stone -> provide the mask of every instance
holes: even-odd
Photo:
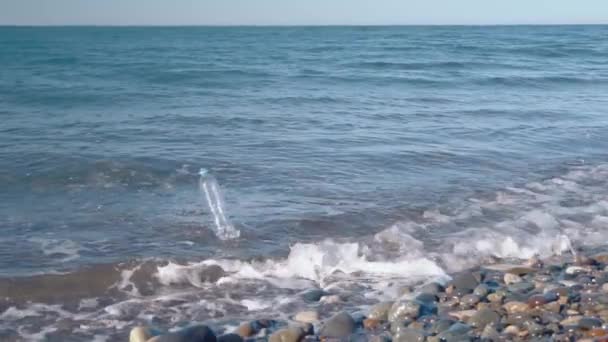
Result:
[[[518,275],[510,273],[505,273],[503,280],[506,285],[509,285],[522,282],[523,281],[522,278]]]
[[[448,318],[441,318],[431,324],[431,327],[429,328],[429,332],[433,334],[438,334],[449,329],[456,321],[453,320]]]
[[[461,310],[463,311],[459,311],[449,312],[449,316],[456,318],[457,320],[464,321],[468,320],[471,317],[477,313],[477,310]]]
[[[371,318],[367,318],[363,320],[363,327],[368,330],[373,330],[379,327],[381,323],[381,321],[376,319]]]
[[[424,342],[426,337],[423,331],[415,329],[409,328],[404,328],[399,331],[399,333],[395,334],[393,337],[392,341],[395,342]]]
[[[440,293],[445,291],[445,288],[440,284],[436,282],[432,282],[422,286],[419,290],[420,293],[427,293],[429,294],[436,295]]]
[[[602,326],[603,322],[599,319],[591,317],[584,317],[578,321],[578,327],[583,330],[590,330],[594,328],[598,328]]]
[[[608,330],[603,329],[599,328],[593,328],[587,332],[587,336],[590,337],[601,337],[608,336]]]
[[[527,267],[534,269],[542,268],[543,267],[543,263],[541,259],[536,255],[534,255],[526,261],[524,265]]]
[[[548,302],[547,301],[543,295],[534,295],[529,298],[527,302],[529,308],[537,308],[542,306],[546,304]]]
[[[301,294],[302,299],[307,302],[311,303],[318,302],[323,296],[328,295],[326,294],[328,293],[321,289],[310,289]]]
[[[521,276],[537,272],[537,269],[533,267],[521,266],[515,266],[510,268],[505,271],[507,273],[516,275]]]
[[[262,329],[268,328],[276,322],[264,319],[259,319],[261,320],[256,320],[248,322],[243,323],[237,328],[236,333],[244,338],[251,337],[258,334]]]
[[[604,283],[601,288],[602,291],[606,293],[608,293],[608,283]]]
[[[311,311],[302,311],[297,313],[294,317],[294,321],[302,323],[314,323],[319,321],[319,312],[314,310],[309,310]]]
[[[476,312],[468,321],[471,326],[475,328],[482,329],[486,327],[487,325],[496,326],[499,322],[501,318],[497,312],[490,309],[485,309]]]
[[[354,332],[355,328],[355,321],[349,314],[345,312],[341,312],[328,319],[323,326],[319,332],[320,337],[327,337],[342,338],[348,336]]]
[[[239,335],[234,333],[230,333],[228,334],[222,335],[217,338],[217,341],[220,342],[242,342],[244,341],[242,337]]]
[[[410,300],[401,300],[394,303],[388,313],[388,319],[391,323],[404,321],[409,318],[414,319],[420,316],[422,308],[422,303],[416,301]]]
[[[461,272],[455,275],[454,276],[451,283],[454,287],[454,294],[457,296],[463,296],[461,295],[472,293],[475,288],[479,285],[479,281],[472,272],[464,271],[466,272]]]
[[[544,310],[554,313],[559,313],[561,310],[561,304],[557,302],[552,302],[544,305]]]
[[[281,329],[273,333],[269,337],[268,342],[298,342],[302,340],[306,336],[306,332],[303,328],[299,327],[290,327],[288,328]]]
[[[528,311],[528,304],[526,303],[521,302],[517,301],[512,301],[504,304],[503,307],[509,314],[519,313],[523,313]]]
[[[517,326],[513,325],[510,325],[504,328],[503,332],[510,335],[518,336],[520,332],[520,330]]]
[[[209,265],[204,267],[200,270],[199,277],[199,278],[202,282],[213,283],[217,282],[218,280],[226,275],[224,270],[223,269],[223,268],[218,265]]]
[[[245,322],[240,325],[237,329],[236,333],[240,336],[244,338],[251,337],[258,333],[253,329],[251,322]]]
[[[437,335],[440,341],[452,342],[453,341],[467,341],[471,340],[468,335],[468,333],[471,329],[471,327],[465,324],[461,323],[455,323],[448,329],[444,331]]]
[[[389,336],[383,335],[375,335],[373,336],[368,336],[368,342],[391,342],[391,338]]]
[[[334,304],[342,302],[342,300],[340,296],[338,295],[329,295],[321,297],[320,302],[328,304]]]
[[[373,319],[381,321],[387,321],[388,319],[388,315],[389,311],[394,303],[395,302],[382,302],[373,306],[370,310],[367,317],[371,319]]]
[[[488,295],[489,291],[489,289],[487,285],[485,284],[480,284],[474,289],[473,293],[477,296],[482,299],[486,297]]]
[[[534,290],[535,286],[533,283],[527,282],[521,282],[513,284],[512,283],[509,287],[508,285],[508,290],[512,292],[522,293],[526,293],[531,291]]]
[[[488,295],[488,301],[492,302],[493,303],[502,303],[502,302],[505,297],[504,293],[500,292],[496,292]]]
[[[498,332],[493,325],[486,325],[482,332],[480,336],[482,340],[491,341],[498,341],[500,337],[498,336],[500,336]]]
[[[600,254],[593,255],[591,258],[595,260],[597,263],[608,264],[608,253],[598,253]]]
[[[465,308],[470,308],[475,307],[476,304],[480,302],[480,297],[474,294],[469,294],[464,296],[463,296],[460,301],[461,305]]]
[[[216,342],[217,340],[216,336],[212,330],[208,327],[204,325],[197,325],[195,326],[189,327],[179,331],[165,334],[154,337],[146,342]]]
[[[424,303],[435,303],[438,301],[438,297],[436,295],[428,293],[422,293],[417,296],[416,296],[415,300]]]
[[[129,340],[129,342],[145,342],[153,337],[153,334],[150,328],[146,327],[139,326],[134,328],[130,331]]]
[[[530,335],[535,336],[539,336],[543,334],[544,332],[544,326],[540,324],[539,324],[532,319],[528,319],[523,322],[523,327],[527,330]]]
[[[565,273],[569,275],[579,274],[581,273],[585,273],[589,271],[589,269],[588,267],[576,266],[570,266],[566,268]]]
[[[577,326],[579,322],[583,317],[584,316],[578,315],[574,316],[570,316],[561,321],[560,324],[563,326]]]

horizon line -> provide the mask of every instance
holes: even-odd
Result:
[[[211,27],[224,28],[235,27],[286,27],[284,28],[293,27],[491,27],[514,26],[608,26],[608,22],[603,23],[524,23],[468,24],[457,23],[453,24],[70,24],[8,24],[0,23],[0,27],[143,27]]]

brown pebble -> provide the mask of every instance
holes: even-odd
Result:
[[[376,329],[380,324],[380,321],[376,319],[368,318],[363,321],[363,325],[365,329],[372,330]]]
[[[592,337],[599,337],[608,336],[608,331],[607,331],[604,329],[599,328],[595,328],[593,329],[592,329],[587,332],[587,336]]]
[[[449,295],[451,295],[454,291],[455,288],[454,285],[450,284],[445,290],[445,293]]]
[[[526,303],[516,301],[512,301],[504,304],[503,307],[509,314],[519,313],[523,313],[528,311],[528,304]]]
[[[542,306],[547,303],[547,302],[544,296],[540,295],[534,295],[529,298],[527,302],[529,308],[536,308]]]
[[[240,336],[244,338],[253,336],[255,333],[255,332],[250,322],[244,322],[246,323],[242,323],[237,329],[236,333]]]

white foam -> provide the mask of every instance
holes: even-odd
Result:
[[[36,238],[32,238],[28,240],[30,241],[39,244],[41,250],[44,255],[49,256],[61,257],[61,262],[66,262],[74,260],[80,258],[80,251],[84,249],[81,245],[74,241],[67,239],[58,239]]]
[[[263,310],[268,308],[272,305],[271,303],[256,299],[242,299],[240,303],[247,308],[248,311],[258,311]]]

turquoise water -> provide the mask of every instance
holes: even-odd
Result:
[[[530,237],[566,233],[576,244],[586,244],[607,214],[601,205],[608,194],[603,176],[608,158],[608,26],[523,26],[519,27],[353,27],[125,28],[81,27],[0,28],[0,244],[0,276],[26,276],[56,272],[78,272],[88,265],[111,264],[147,259],[199,261],[207,259],[284,260],[294,245],[339,250],[336,246],[319,244],[322,240],[363,245],[387,261],[401,260],[405,252],[373,245],[405,236],[416,241],[417,257],[428,255],[444,269],[453,268],[440,253],[484,255],[496,250],[508,255],[547,250]],[[208,169],[223,190],[225,214],[241,233],[237,240],[223,241],[215,235],[214,219],[198,186],[200,168]],[[515,247],[491,245],[511,237]],[[464,247],[460,234],[465,234],[475,253]],[[398,240],[409,246],[412,240]]]

